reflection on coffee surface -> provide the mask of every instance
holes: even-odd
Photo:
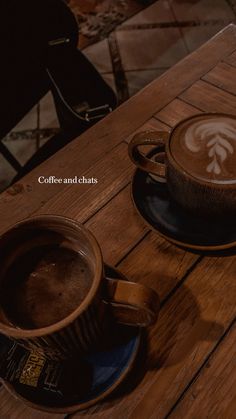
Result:
[[[236,119],[228,117],[202,115],[192,121],[187,121],[175,129],[171,142],[171,152],[175,160],[189,173],[199,179],[216,183],[236,183]]]
[[[28,252],[16,260],[7,272],[5,284],[1,292],[1,301],[5,314],[11,323],[21,328],[30,329],[45,327],[53,324],[63,319],[73,312],[82,302],[88,293],[91,287],[93,279],[93,274],[91,266],[84,256],[74,250],[62,247],[54,244],[37,247]]]

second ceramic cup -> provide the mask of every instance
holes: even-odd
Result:
[[[131,159],[137,167],[151,174],[156,181],[166,182],[172,198],[185,209],[194,213],[210,216],[235,213],[236,209],[236,117],[231,115],[211,113],[206,113],[193,116],[182,121],[169,133],[160,131],[152,132],[142,132],[135,135],[129,145],[129,154]],[[141,153],[139,149],[140,145],[155,145],[159,148],[154,158],[150,159]]]

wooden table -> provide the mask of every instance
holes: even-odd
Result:
[[[183,419],[224,418],[236,418],[236,257],[204,257],[178,248],[149,230],[133,207],[130,196],[130,182],[134,168],[127,155],[127,145],[134,132],[146,129],[163,129],[169,131],[180,119],[202,111],[220,111],[236,114],[236,26],[230,25],[195,52],[184,59],[102,121],[89,130],[0,196],[0,232],[17,220],[35,213],[57,213],[72,217],[84,223],[94,233],[101,245],[106,262],[116,266],[131,279],[152,286],[159,294],[162,302],[159,321],[148,333],[147,353],[131,376],[121,396],[117,396],[83,413],[74,414],[74,418],[113,419],[158,419],[166,417]],[[63,418],[64,414],[52,415],[31,410],[15,400],[1,387],[0,392],[0,419],[36,419]],[[96,177],[99,181],[97,185],[38,184],[38,177],[51,175],[66,178],[77,176]]]

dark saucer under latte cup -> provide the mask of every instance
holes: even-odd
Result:
[[[192,214],[208,217],[217,216],[224,222],[224,217],[236,214],[236,116],[217,113],[205,113],[192,116],[182,121],[174,128],[170,134],[166,132],[141,132],[135,135],[129,145],[129,156],[138,168],[148,173],[158,182],[166,182],[171,198],[185,210]],[[156,153],[155,158],[146,157],[138,148],[143,145],[154,145],[165,148]]]
[[[134,174],[131,191],[134,204],[141,216],[150,227],[168,240],[182,247],[194,249],[202,251],[221,251],[236,247],[236,232],[232,226],[235,221],[227,216],[223,222],[213,217],[209,219],[199,215],[194,215],[185,210],[173,200],[167,187],[166,183],[159,183],[149,174],[143,170],[137,169]],[[160,149],[156,148],[148,154],[148,158],[155,158]]]

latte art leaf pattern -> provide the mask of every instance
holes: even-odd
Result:
[[[188,129],[185,135],[185,145],[192,153],[197,153],[205,149],[209,158],[209,163],[206,168],[206,171],[215,175],[220,175],[225,167],[224,164],[231,153],[231,155],[234,154],[236,142],[236,121],[225,122],[214,119],[203,122],[203,121],[197,122]]]

